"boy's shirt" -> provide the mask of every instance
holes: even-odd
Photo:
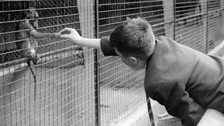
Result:
[[[102,37],[100,43],[101,49],[105,57],[106,56],[117,56],[115,52],[115,51],[110,44],[110,42],[109,38],[110,40],[109,36],[105,36],[107,37]]]
[[[206,109],[210,108],[215,109],[223,113],[224,113],[224,59],[214,56],[209,56],[198,51],[177,43],[173,40],[166,37],[158,37],[156,40],[156,45],[155,50],[153,54],[149,60],[146,68],[145,79],[145,85],[146,95],[157,101],[166,107],[167,111],[172,115],[181,119],[184,126],[196,126],[199,121],[203,115]],[[101,46],[103,53],[107,56],[114,55],[114,52],[109,43],[109,38],[101,38]]]

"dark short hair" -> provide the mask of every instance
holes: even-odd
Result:
[[[115,29],[112,33],[110,37],[110,44],[119,51],[122,55],[127,56],[131,56],[129,55],[135,56],[139,58],[145,58],[152,54],[153,50],[154,40],[155,40],[153,32],[150,24],[145,19],[138,17],[139,18],[128,19],[120,25],[117,27]]]

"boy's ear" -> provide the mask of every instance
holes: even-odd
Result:
[[[136,57],[131,56],[130,58],[129,56],[129,61],[133,64],[137,64],[138,61]]]

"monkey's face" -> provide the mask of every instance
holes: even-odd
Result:
[[[31,8],[27,11],[26,18],[29,19],[29,23],[35,28],[38,28],[38,21],[39,15],[37,11],[36,12],[35,8]]]
[[[38,24],[38,20],[34,20],[29,22],[31,23],[31,24],[35,29],[39,27]]]

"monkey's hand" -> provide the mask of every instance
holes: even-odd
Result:
[[[60,38],[61,35],[58,33],[52,33],[53,35],[53,37]]]
[[[37,54],[35,49],[31,49],[28,53],[27,51],[26,57],[28,58],[28,61],[32,61],[35,66],[38,62],[40,58],[38,54]]]

